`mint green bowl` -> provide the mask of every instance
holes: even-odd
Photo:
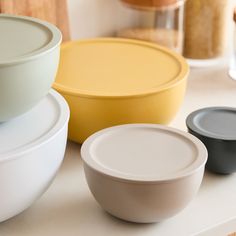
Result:
[[[0,14],[0,30],[1,34],[0,41],[0,122],[6,121],[22,114],[34,107],[49,91],[55,78],[59,61],[60,49],[60,45],[62,38],[60,30],[53,25],[44,21],[30,17]]]

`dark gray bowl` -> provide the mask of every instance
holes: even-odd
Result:
[[[193,112],[187,117],[186,122],[187,127],[189,132],[201,140],[205,145],[208,151],[208,160],[206,166],[206,168],[214,172],[222,174],[228,174],[236,172],[236,108],[226,107],[208,107]]]

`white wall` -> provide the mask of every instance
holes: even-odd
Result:
[[[130,12],[126,9],[120,4],[119,0],[67,0],[68,4],[69,19],[70,23],[71,35],[72,39],[87,38],[95,37],[100,36],[107,36],[114,35],[116,30],[124,24],[128,22],[132,23],[132,14],[130,17]]]

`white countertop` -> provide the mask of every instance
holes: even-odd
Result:
[[[223,176],[212,174],[207,172],[200,190],[197,196],[186,209],[176,216],[162,223],[152,224],[134,224],[121,221],[109,215],[102,210],[95,201],[89,191],[84,177],[80,155],[80,146],[74,143],[69,142],[67,148],[65,159],[61,169],[52,185],[46,193],[30,208],[23,213],[7,221],[0,224],[0,236],[73,236],[77,235],[86,236],[94,235],[99,236],[172,236],[188,236],[192,235],[211,236],[224,236],[231,232],[236,231],[236,174],[227,176]],[[185,123],[186,116],[192,111],[199,108],[213,105],[220,106],[236,106],[236,81],[231,80],[227,75],[227,70],[224,68],[212,68],[210,69],[198,69],[192,70],[189,82],[185,101],[175,120],[172,122],[171,126],[186,130]]]

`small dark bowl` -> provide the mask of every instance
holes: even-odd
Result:
[[[204,108],[193,112],[187,117],[186,122],[187,127],[189,132],[190,133],[200,139],[205,145],[208,151],[208,160],[206,166],[208,170],[221,174],[230,174],[236,171],[236,109],[229,107],[210,107],[208,108]]]

